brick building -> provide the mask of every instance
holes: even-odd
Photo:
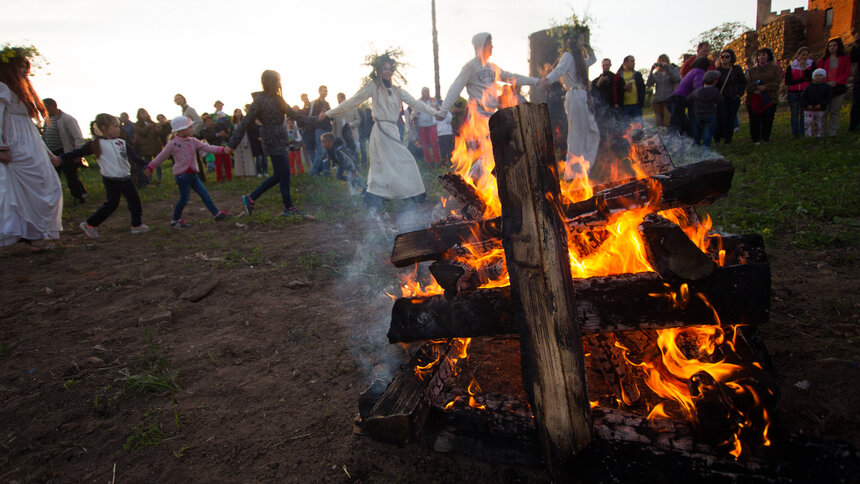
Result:
[[[854,32],[860,31],[860,3],[856,0],[809,0],[806,8],[798,7],[793,10],[784,10],[778,13],[771,11],[771,0],[757,0],[756,30],[747,32],[725,46],[735,51],[738,57],[738,64],[745,68],[755,62],[755,53],[761,46],[773,49],[776,58],[785,69],[799,47],[804,45],[810,48],[812,58],[817,59],[822,56],[828,40],[834,37],[840,36],[848,49],[853,44]]]

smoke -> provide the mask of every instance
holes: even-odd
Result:
[[[396,235],[429,227],[432,221],[442,217],[445,210],[440,201],[428,201],[423,203],[391,202],[387,210],[367,210],[358,222],[361,228],[350,260],[345,266],[344,274],[337,283],[355,289],[364,309],[352,323],[347,339],[351,354],[368,385],[378,380],[386,384],[392,380],[399,367],[408,361],[410,356],[403,346],[389,343],[387,338],[393,302],[392,296],[397,297],[401,294],[398,275],[411,269],[396,269],[390,262],[390,255]]]

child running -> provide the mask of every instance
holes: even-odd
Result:
[[[193,132],[192,122],[184,116],[179,116],[171,120],[171,128],[174,136],[163,149],[147,166],[145,172],[146,176],[150,176],[153,170],[169,158],[173,156],[174,162],[173,171],[180,193],[179,199],[174,208],[172,220],[170,226],[177,229],[184,229],[190,227],[181,217],[184,209],[188,202],[191,188],[199,195],[207,209],[211,212],[216,220],[224,220],[232,215],[228,213],[217,209],[199,178],[197,161],[198,151],[202,151],[215,154],[230,154],[234,151],[230,147],[212,146],[192,136]]]
[[[146,233],[151,228],[141,222],[142,212],[141,202],[134,184],[131,180],[131,167],[129,159],[142,165],[143,161],[126,141],[120,138],[120,126],[117,118],[107,113],[102,113],[97,115],[92,125],[93,140],[79,148],[61,156],[63,161],[69,161],[88,155],[96,155],[106,194],[106,202],[85,221],[79,225],[88,237],[95,239],[99,237],[98,226],[108,218],[118,207],[121,196],[125,198],[131,215],[131,234]]]

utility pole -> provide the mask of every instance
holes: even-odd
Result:
[[[440,88],[439,59],[438,38],[436,24],[436,0],[431,0],[432,33],[433,54],[434,60],[434,70],[435,92],[435,99],[441,99]]]

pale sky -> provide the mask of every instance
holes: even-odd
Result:
[[[249,93],[260,90],[260,75],[266,68],[281,72],[286,101],[300,105],[299,94],[306,91],[313,100],[321,83],[329,86],[329,103],[336,105],[335,94],[341,91],[351,97],[370,70],[361,64],[370,51],[398,45],[404,52],[406,87],[417,98],[423,85],[433,90],[433,69],[430,0],[329,0],[325,1],[255,0],[225,2],[188,0],[113,0],[0,0],[0,43],[34,44],[51,65],[36,71],[32,81],[39,96],[56,98],[59,108],[75,117],[84,129],[98,112],[128,112],[134,121],[138,107],[171,118],[181,113],[172,102],[175,93],[183,93],[198,113],[211,112],[215,99],[223,100],[227,113],[252,101]],[[754,27],[756,0],[724,0],[720,2],[651,0],[612,0],[581,2],[543,0],[536,2],[504,0],[436,0],[442,97],[462,66],[474,56],[470,37],[483,30],[493,35],[494,53],[491,60],[507,71],[528,74],[528,35],[576,13],[588,13],[594,20],[591,39],[598,58],[610,57],[615,71],[625,55],[634,54],[638,68],[650,66],[662,52],[677,60],[698,34],[724,22],[740,21]],[[773,11],[807,5],[804,1],[773,0]],[[597,75],[599,64],[591,67],[590,78]]]

